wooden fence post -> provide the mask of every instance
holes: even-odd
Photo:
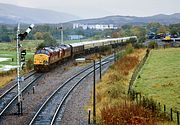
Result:
[[[179,112],[177,110],[177,124],[179,125]]]
[[[162,111],[161,110],[161,105],[159,101],[158,106],[158,112]]]
[[[171,121],[173,121],[173,115],[172,108],[170,109],[171,115]]]
[[[166,111],[166,105],[164,105],[164,114]]]

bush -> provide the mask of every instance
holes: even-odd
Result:
[[[41,44],[40,43],[36,49],[37,50],[41,49],[45,47],[45,45],[46,44],[42,43]]]
[[[141,43],[134,43],[133,46],[135,49],[138,49],[146,47]]]
[[[33,68],[33,59],[28,59],[27,63],[26,64],[27,70],[32,70]]]
[[[146,109],[141,106],[140,106],[133,104],[123,104],[125,105],[120,105],[112,107],[106,107],[101,110],[101,121],[103,125],[157,125],[157,119],[155,117],[157,116],[151,111]]]
[[[150,43],[149,41],[148,48],[155,49],[153,48],[158,48],[158,44],[154,41],[151,41]]]
[[[118,60],[125,56],[126,53],[124,51],[120,51],[122,52],[117,53],[116,57],[117,59]]]
[[[128,54],[129,54],[134,52],[134,48],[133,48],[132,44],[128,44],[126,47],[126,51],[125,49],[127,55]]]

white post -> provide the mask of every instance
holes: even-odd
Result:
[[[19,37],[18,36],[20,32],[20,25],[18,22],[17,33],[17,77],[18,91],[18,113],[22,112],[20,111],[21,109],[21,94],[20,81],[20,53],[19,48],[20,50],[19,41]]]

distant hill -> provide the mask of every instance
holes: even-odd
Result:
[[[38,22],[39,24],[46,23],[52,24],[59,23],[63,23],[68,22],[72,23],[91,24],[113,24],[117,26],[121,26],[126,24],[139,25],[140,25],[151,22],[158,22],[164,24],[171,24],[180,23],[180,13],[176,13],[171,15],[166,15],[162,14],[151,16],[146,17],[126,16],[114,15],[116,16],[109,16],[101,18],[90,19],[78,20],[81,19],[77,16],[66,13],[58,12],[50,10],[42,9],[30,8],[17,6],[8,4],[4,4],[0,3],[0,23],[11,24],[17,24],[17,22],[26,23],[26,24],[35,23],[37,24]]]
[[[17,22],[26,23],[60,23],[74,20],[81,19],[76,16],[70,14],[58,12],[50,10],[41,9],[29,8],[17,6],[8,4],[4,4],[0,3],[0,23],[11,24],[16,24]]]
[[[152,16],[144,17],[128,16],[118,16],[120,15],[114,16],[109,16],[101,18],[89,19],[73,21],[69,22],[72,23],[91,24],[113,24],[119,26],[126,25],[124,24],[129,24],[140,25],[152,22],[158,22],[162,24],[171,24],[180,23],[180,13],[176,13],[171,15],[167,15],[161,14]]]

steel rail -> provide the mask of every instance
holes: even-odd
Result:
[[[49,101],[50,103],[50,101],[56,94],[56,93],[60,92],[58,91],[60,90],[67,84],[72,80],[81,74],[90,69],[91,70],[91,69],[93,66],[94,65],[90,65],[90,66],[84,69],[70,78],[66,81],[53,92],[49,97],[42,105],[36,113],[30,122],[29,125],[32,125],[35,121],[39,115],[48,103]],[[101,62],[104,62],[105,60],[106,62],[104,63],[109,63],[106,61],[107,59],[108,61],[108,58],[105,59]],[[92,73],[94,71],[89,71],[91,72],[88,72],[88,74]],[[96,65],[100,64],[98,63],[100,62],[96,63]],[[100,67],[95,68],[97,69]],[[54,118],[54,115],[53,116]]]
[[[1,97],[2,98],[13,89],[17,86],[17,81],[16,84],[15,84],[1,95],[0,98],[1,101]],[[30,77],[36,73],[35,71],[31,71],[33,72],[31,73],[27,76],[26,76],[24,80],[28,79]]]
[[[51,121],[50,125],[53,125],[54,124],[56,119],[58,116],[58,114],[64,103],[70,94],[79,83],[83,80],[89,75],[94,72],[92,71],[90,71],[90,72],[80,79],[68,92],[64,97],[57,108],[54,115],[53,116],[52,120]],[[102,65],[102,66],[108,63],[110,63],[110,61],[106,62],[103,64]],[[96,70],[100,68],[100,67],[100,66],[95,69]]]
[[[2,117],[2,116],[9,107],[12,103],[13,105],[13,102],[17,99],[18,95],[17,95],[4,107],[0,113],[0,117]],[[39,76],[34,79],[23,88],[21,92],[22,93],[33,83],[43,75],[44,74],[40,74]]]

